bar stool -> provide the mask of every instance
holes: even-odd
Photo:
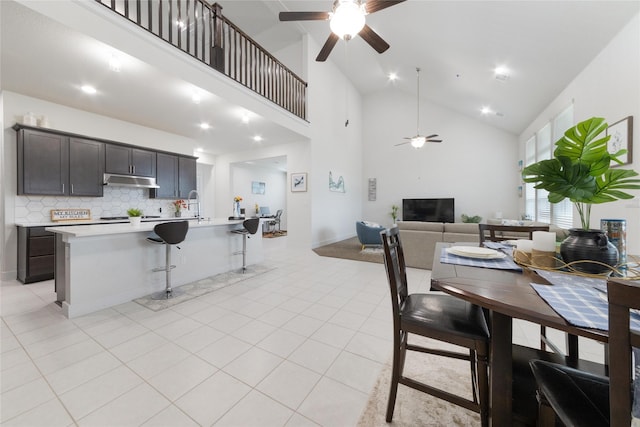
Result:
[[[152,294],[150,298],[157,300],[168,299],[177,296],[180,292],[172,289],[171,284],[171,270],[177,266],[171,264],[171,246],[174,245],[179,249],[178,244],[184,241],[190,224],[186,221],[165,222],[155,225],[154,229],[154,233],[147,237],[147,241],[154,243],[163,244],[166,246],[166,266],[155,268],[151,271],[165,271],[166,275],[166,286],[165,290]]]
[[[243,236],[243,243],[242,250],[232,253],[235,254],[242,254],[243,258],[242,269],[243,274],[246,270],[246,246],[247,240],[251,235],[256,234],[259,227],[260,218],[253,218],[243,221],[243,228],[231,230],[231,233],[240,234]]]

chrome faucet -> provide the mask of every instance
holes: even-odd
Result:
[[[189,192],[187,202],[187,209],[191,211],[191,205],[194,204],[196,205],[196,215],[195,215],[198,221],[201,221],[200,200],[199,193],[194,189]],[[192,194],[195,193],[195,202],[191,202]]]

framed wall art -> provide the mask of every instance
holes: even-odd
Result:
[[[265,193],[265,184],[264,182],[260,182],[252,181],[252,194],[257,194],[264,195]]]
[[[307,173],[291,173],[291,192],[307,192]]]
[[[633,143],[632,139],[633,133],[633,116],[629,116],[621,120],[610,125],[606,130],[606,134],[611,136],[608,142],[608,150],[612,155],[622,149],[626,149],[628,151],[618,158],[622,161],[622,165],[632,163],[632,151]],[[611,167],[620,166],[620,164],[612,161],[611,163]]]

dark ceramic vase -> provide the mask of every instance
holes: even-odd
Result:
[[[561,243],[560,252],[565,263],[569,263],[575,261],[597,261],[613,267],[618,263],[618,250],[613,244],[609,242],[605,233],[601,230],[570,229],[568,237]],[[604,273],[611,270],[607,266],[591,262],[575,263],[571,267],[577,270],[585,273],[598,274]]]

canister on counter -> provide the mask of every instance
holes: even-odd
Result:
[[[620,269],[626,269],[626,220],[622,219],[601,219],[601,228],[607,235],[609,241],[618,249],[619,255],[619,261]]]

